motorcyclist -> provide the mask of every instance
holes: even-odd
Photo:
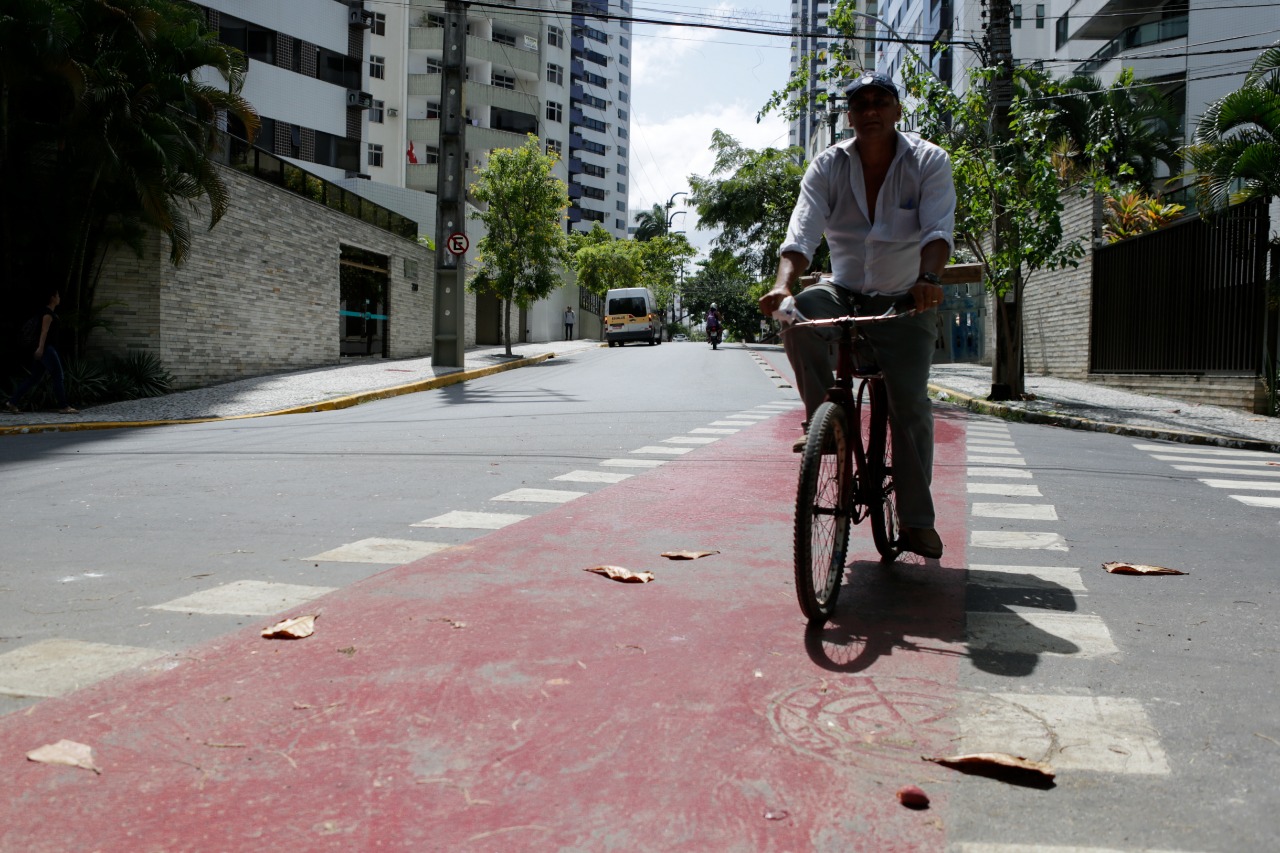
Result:
[[[710,338],[719,334],[722,326],[720,312],[718,311],[717,304],[713,302],[707,312],[705,321],[707,333]]]

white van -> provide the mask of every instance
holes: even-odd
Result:
[[[605,339],[610,347],[622,345],[629,341],[641,341],[653,345],[661,343],[661,318],[657,313],[652,293],[645,287],[613,289],[607,291],[605,302]]]

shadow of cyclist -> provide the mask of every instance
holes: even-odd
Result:
[[[1078,645],[1041,627],[1014,608],[1070,613],[1076,610],[1075,594],[1062,584],[1033,575],[986,570],[968,571],[940,566],[936,561],[906,558],[889,567],[875,561],[856,561],[848,566],[835,613],[825,624],[810,624],[805,631],[805,650],[817,665],[832,672],[859,673],[898,650],[969,658],[979,670],[1009,677],[1025,677],[1034,671],[1044,653],[1068,655],[1082,651]]]

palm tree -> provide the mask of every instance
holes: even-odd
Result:
[[[668,217],[665,206],[660,203],[655,203],[651,210],[638,212],[635,217],[635,221],[638,225],[634,236],[637,241],[645,242],[668,233]]]
[[[1196,173],[1196,183],[1200,204],[1209,210],[1253,199],[1267,199],[1280,195],[1280,41],[1262,52],[1253,63],[1242,87],[1211,104],[1199,122],[1191,144],[1182,149],[1192,171]]]

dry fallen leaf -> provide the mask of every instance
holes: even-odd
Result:
[[[311,614],[283,620],[263,630],[261,635],[265,638],[282,639],[295,639],[304,638],[312,635],[315,629],[314,624],[319,614]]]
[[[1101,564],[1108,573],[1146,575],[1187,575],[1187,572],[1159,566],[1139,564],[1132,564],[1121,562],[1109,562]]]
[[[920,787],[913,785],[905,785],[897,791],[897,797],[902,805],[914,809],[923,809],[928,807],[930,802],[926,793]]]
[[[932,758],[921,757],[925,760],[967,773],[986,776],[1017,784],[1042,786],[1051,785],[1055,772],[1050,765],[1021,757],[1003,753],[972,753],[953,756]]]
[[[587,569],[584,571],[600,574],[618,581],[634,583],[647,583],[654,580],[653,572],[633,572],[619,566],[603,565]]]
[[[92,748],[85,744],[63,739],[56,743],[43,746],[27,753],[27,758],[32,761],[41,763],[72,766],[90,770],[97,774],[101,774],[101,769],[93,762]]]
[[[721,553],[717,550],[703,550],[699,551],[687,550],[680,550],[664,552],[659,556],[673,560],[694,560],[703,557]]]

